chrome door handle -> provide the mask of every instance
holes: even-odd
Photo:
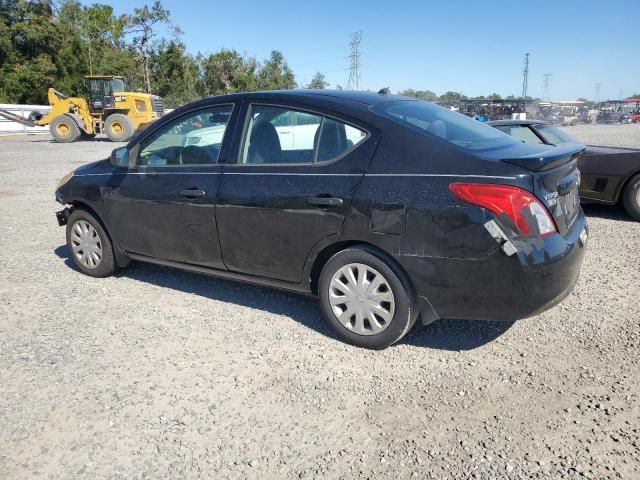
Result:
[[[191,198],[204,197],[206,194],[205,190],[191,189],[180,190],[180,195],[184,197]]]
[[[342,198],[330,197],[319,196],[317,197],[311,197],[307,199],[307,202],[312,205],[328,207],[333,207],[340,206],[344,203]]]

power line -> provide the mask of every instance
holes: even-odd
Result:
[[[529,59],[530,53],[526,52],[528,53],[525,53],[524,68],[523,73],[523,80],[522,99],[525,99],[527,95],[528,84],[529,66]]]
[[[542,75],[544,79],[543,82],[543,99],[547,101],[550,101],[550,82],[552,75],[551,73],[546,73]]]
[[[350,73],[347,85],[347,90],[359,90],[361,87],[361,69],[360,58],[362,54],[360,50],[360,45],[362,38],[362,30],[351,34],[350,48],[351,52],[349,56],[350,60]]]

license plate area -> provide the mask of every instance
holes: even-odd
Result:
[[[564,195],[559,198],[560,204],[568,226],[572,225],[576,218],[577,218],[580,205],[579,193],[577,188],[575,188],[565,195]]]

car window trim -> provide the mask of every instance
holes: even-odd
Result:
[[[144,170],[151,168],[158,168],[162,169],[167,168],[210,168],[225,163],[219,161],[226,141],[228,142],[230,134],[229,129],[230,124],[233,119],[235,110],[237,106],[235,101],[228,103],[224,103],[201,106],[195,109],[187,111],[175,117],[165,124],[159,126],[139,141],[131,148],[130,153],[134,153],[132,161],[130,158],[129,169]],[[195,114],[215,108],[224,107],[230,107],[231,107],[229,118],[222,141],[219,153],[215,163],[207,164],[181,165],[140,165],[137,163],[139,159],[140,149],[145,140],[153,136],[160,129],[173,122]]]
[[[238,147],[235,162],[226,164],[230,166],[233,165],[240,167],[285,167],[289,166],[298,167],[323,167],[337,162],[353,152],[370,139],[372,135],[369,129],[334,115],[328,114],[306,107],[300,107],[296,105],[287,105],[283,103],[259,102],[254,102],[247,99],[246,104],[245,118],[243,122],[242,133]],[[241,163],[244,145],[248,131],[250,121],[251,111],[253,106],[262,106],[289,109],[304,113],[307,113],[321,117],[321,122],[318,128],[322,127],[325,118],[329,118],[342,123],[358,130],[362,131],[366,134],[363,140],[356,145],[334,158],[320,162],[317,161],[318,149],[314,142],[314,155],[313,162],[303,162],[289,163],[285,162],[277,163]],[[317,141],[319,142],[322,134],[321,132]]]
[[[501,131],[499,127],[517,127],[527,129],[533,133],[535,137],[536,137],[540,140],[542,145],[554,145],[547,142],[545,138],[542,137],[533,124],[526,124],[516,123],[514,124],[497,125],[493,128],[496,128]],[[512,135],[508,134],[514,138]],[[502,132],[505,133],[507,132]],[[527,142],[522,142],[525,143]]]
[[[538,137],[542,140],[544,144],[549,145],[555,146],[558,144],[549,142],[543,134],[538,130],[537,125],[536,125],[531,124],[530,127]],[[540,124],[543,125],[545,124]]]

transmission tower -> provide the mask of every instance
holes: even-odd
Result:
[[[547,101],[550,101],[550,82],[552,74],[548,73],[544,74],[543,75],[543,79],[544,77],[543,84],[543,99]]]
[[[529,59],[530,53],[526,52],[525,55],[523,77],[522,99],[525,99],[527,95],[528,84],[529,66]]]
[[[360,45],[362,38],[362,31],[358,31],[350,35],[351,40],[350,43],[350,72],[347,87],[348,90],[359,90],[361,87],[361,69],[360,58],[362,54],[360,50]]]
[[[600,100],[600,95],[601,83],[596,83],[595,86],[595,101],[597,104]]]

